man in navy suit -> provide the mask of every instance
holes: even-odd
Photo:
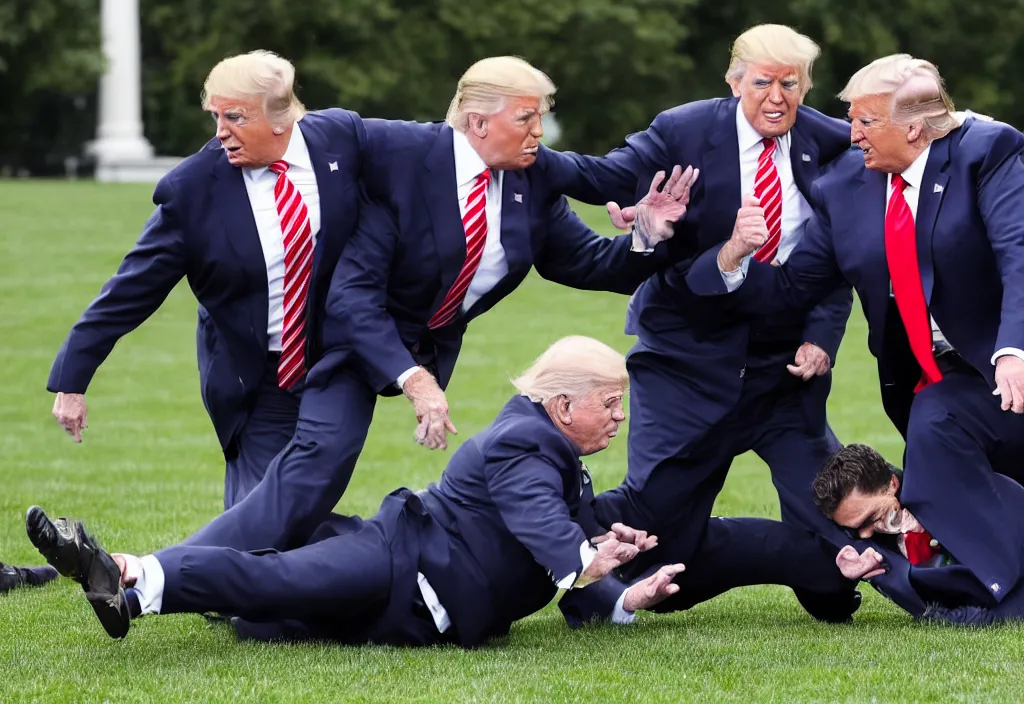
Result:
[[[766,237],[763,217],[754,210],[739,216],[746,222],[725,245],[708,251],[689,269],[688,284],[701,295],[729,295],[735,305],[747,310],[765,312],[802,308],[817,301],[844,282],[856,287],[869,327],[868,347],[877,360],[883,408],[906,441],[904,464],[908,480],[900,498],[914,507],[925,525],[959,514],[965,505],[997,507],[999,499],[988,482],[972,481],[978,467],[1020,479],[1024,446],[1024,230],[1024,206],[1019,195],[1024,187],[1024,135],[1007,125],[969,117],[960,125],[934,65],[903,54],[877,60],[854,75],[841,96],[850,103],[851,139],[862,151],[845,154],[813,187],[817,211],[792,257],[782,268],[752,263],[744,274],[739,262]],[[998,603],[1020,579],[1020,543],[1009,532],[993,535],[987,521],[964,522],[961,530],[943,543],[962,561],[968,550],[981,550],[975,580]],[[896,591],[912,591],[903,571],[895,570],[872,580],[877,588],[896,599]],[[910,477],[945,476],[950,480],[919,497]],[[924,606],[919,602],[909,610],[918,614]]]
[[[672,235],[672,222],[683,215],[694,172],[676,169],[658,192],[663,175],[652,180],[633,234],[609,239],[590,230],[571,210],[559,189],[577,174],[569,160],[549,151],[544,164],[537,163],[542,116],[555,89],[548,77],[521,59],[499,56],[478,62],[462,76],[445,125],[366,120],[367,145],[363,158],[364,200],[357,231],[342,255],[332,280],[323,332],[325,355],[309,373],[294,439],[271,464],[263,481],[246,499],[187,539],[190,544],[226,546],[238,549],[284,548],[303,544],[333,508],[347,486],[370,425],[377,395],[405,395],[412,401],[417,419],[416,440],[430,448],[445,448],[447,432],[454,432],[444,392],[454,368],[468,323],[489,310],[518,286],[534,266],[543,277],[576,288],[632,293],[637,285],[666,262],[657,241]]]
[[[616,525],[617,534],[597,534],[586,512],[593,490],[581,458],[606,448],[624,417],[622,401],[628,379],[622,354],[591,338],[569,337],[556,342],[514,384],[519,390],[489,426],[460,446],[439,481],[417,494],[402,488],[386,497],[377,516],[367,520],[332,516],[308,545],[287,552],[261,551],[250,553],[222,547],[175,546],[144,557],[105,554],[76,521],[49,519],[37,506],[29,510],[27,528],[31,540],[60,572],[79,581],[109,635],[124,638],[133,615],[217,611],[234,614],[240,634],[265,639],[328,639],[355,644],[368,642],[401,645],[455,643],[469,648],[508,633],[511,623],[543,608],[560,589],[571,589],[595,581],[657,541],[651,536]]]
[[[294,67],[271,52],[258,51],[225,59],[212,69],[204,86],[203,106],[216,120],[216,137],[159,181],[154,192],[155,209],[137,243],[70,332],[53,363],[47,387],[57,394],[53,414],[77,443],[87,423],[85,393],[92,378],[117,341],[151,316],[178,282],[185,277],[198,301],[197,353],[202,397],[226,458],[224,508],[240,501],[261,479],[267,466],[293,435],[306,371],[321,354],[320,329],[328,284],[343,246],[356,225],[359,157],[365,137],[359,116],[339,109],[308,113],[293,92]]]
[[[882,556],[873,548],[848,545],[839,552],[836,563],[847,578],[871,580],[889,571],[899,571],[902,582],[911,588],[890,592],[889,597],[912,614],[924,614],[927,619],[981,625],[1024,616],[1024,588],[1021,567],[1024,557],[1024,530],[1020,518],[1024,511],[1024,486],[984,466],[939,464],[928,467],[925,473],[905,473],[891,466],[874,449],[855,443],[838,451],[814,481],[815,501],[824,514],[849,531],[852,537],[886,546],[888,554],[898,554],[884,565]],[[960,486],[968,486],[954,512],[937,510],[944,494]],[[1003,583],[1006,595],[997,601],[977,576],[1000,575],[992,578],[1016,580]],[[1010,565],[997,562],[1009,557]]]
[[[751,316],[692,294],[684,278],[694,256],[731,237],[741,199],[757,197],[772,223],[772,238],[753,258],[777,264],[785,261],[799,241],[803,223],[810,215],[810,186],[823,167],[848,148],[848,125],[800,104],[811,86],[811,67],[820,50],[812,40],[782,25],[760,25],[737,37],[726,77],[735,97],[688,103],[661,113],[646,131],[627,137],[627,145],[602,157],[576,157],[585,183],[566,190],[569,195],[590,202],[634,200],[637,185],[666,164],[683,163],[699,167],[701,177],[694,189],[687,214],[669,245],[683,261],[653,276],[638,289],[629,307],[626,330],[640,337],[627,358],[631,376],[629,467],[624,484],[597,497],[597,513],[603,524],[619,521],[658,533],[689,566],[698,552],[711,560],[722,551],[700,548],[708,518],[734,458],[752,448],[770,467],[785,523],[842,538],[813,506],[810,489],[814,475],[838,444],[825,419],[833,364],[852,304],[849,286],[839,285],[812,311],[780,316]],[[837,598],[847,616],[856,605],[856,593]]]

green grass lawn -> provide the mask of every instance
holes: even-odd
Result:
[[[984,631],[919,625],[869,588],[853,625],[828,627],[811,621],[788,590],[780,587],[748,587],[673,617],[642,614],[631,628],[598,627],[570,633],[553,606],[515,626],[507,641],[471,653],[448,647],[422,650],[240,644],[225,627],[210,627],[200,616],[183,615],[139,620],[123,643],[107,639],[77,585],[65,580],[42,590],[20,590],[0,599],[0,702],[27,700],[106,701],[538,701],[549,702],[674,701],[1020,701],[1024,694],[1020,627],[1003,627]],[[89,429],[77,447],[50,417],[53,398],[44,388],[50,363],[68,329],[135,240],[150,209],[150,187],[0,181],[0,351],[0,380],[0,560],[35,564],[38,556],[23,534],[25,507],[37,502],[53,514],[81,517],[108,548],[142,554],[181,540],[220,511],[224,462],[199,396],[194,342],[195,302],[186,286],[180,286],[152,319],[118,345],[89,388]],[[574,332],[594,336],[625,352],[632,340],[621,333],[625,297],[571,291],[532,277],[512,297],[472,325],[448,397],[461,440],[487,424],[512,392],[507,380],[557,338]],[[402,398],[380,402],[369,440],[340,511],[370,515],[387,492],[401,485],[421,488],[438,476],[451,453],[430,453],[415,445],[410,405]],[[866,330],[859,309],[855,311],[838,364],[829,417],[842,440],[871,443],[898,461],[902,444],[880,409],[874,363],[866,351]],[[719,514],[777,517],[778,505],[766,467],[752,454],[737,460],[716,507]],[[620,437],[610,449],[588,460],[598,490],[617,484],[625,471],[625,440]],[[602,230],[609,228],[601,211],[585,210],[586,219]]]

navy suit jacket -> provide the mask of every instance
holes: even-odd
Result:
[[[450,379],[468,322],[489,310],[523,281],[533,266],[544,278],[578,289],[601,290],[632,294],[639,283],[665,263],[660,251],[648,256],[630,251],[631,236],[607,238],[594,233],[573,212],[559,192],[574,172],[570,162],[557,156],[526,169],[504,172],[500,236],[509,271],[493,288],[450,325],[430,332],[426,323],[439,308],[460,271],[466,256],[466,242],[457,195],[452,129],[445,124],[366,120],[367,145],[363,167],[364,200],[357,231],[338,263],[327,304],[328,320],[324,330],[325,356],[310,374],[311,379],[324,377],[353,359],[376,392],[398,393],[393,384],[400,374],[420,363],[432,367],[442,388]]]
[[[940,329],[959,354],[995,388],[992,356],[999,348],[1024,346],[1024,202],[1020,195],[1024,182],[1024,135],[1006,124],[971,119],[932,144],[924,173],[916,218],[917,250],[926,302]],[[922,374],[908,347],[906,333],[892,298],[884,242],[887,175],[864,167],[862,154],[851,150],[815,186],[816,216],[809,221],[803,238],[785,266],[775,268],[752,262],[743,285],[729,298],[750,311],[771,312],[808,306],[845,282],[856,289],[869,325],[869,350],[877,358],[882,397],[888,415],[905,438],[914,388]],[[725,294],[725,285],[717,266],[717,248],[707,251],[689,271],[688,283],[694,291],[703,295]]]
[[[994,388],[993,354],[999,349],[1024,345],[1024,175],[1024,135],[1006,124],[970,119],[944,137],[933,142],[924,173],[916,220],[917,249],[925,295],[931,314],[955,350]],[[850,152],[815,184],[817,213],[809,222],[804,237],[784,267],[772,267],[752,262],[743,285],[729,297],[746,309],[767,312],[807,306],[844,281],[855,286],[869,326],[869,350],[877,358],[882,398],[889,418],[905,438],[916,384],[922,374],[908,347],[905,329],[890,295],[890,282],[884,243],[884,214],[887,198],[885,173],[865,169],[861,154]],[[919,478],[907,475],[901,500],[984,586],[974,597],[1001,600],[1022,577],[1024,562],[997,558],[1007,551],[962,544],[967,531],[957,530],[957,521],[991,521],[992,546],[1011,540],[1024,544],[1017,521],[997,521],[1002,491],[992,487],[1003,478],[964,486],[954,478]],[[687,280],[694,291],[708,296],[726,293],[715,250],[708,251],[692,267]],[[929,491],[956,491],[966,505],[960,516],[934,515],[930,508]],[[941,580],[957,570],[914,570],[913,580]],[[924,607],[916,596],[886,593],[907,609],[917,613]],[[961,591],[969,587],[942,583],[949,591]]]
[[[660,113],[647,130],[628,136],[627,145],[599,158],[567,154],[577,165],[580,175],[564,192],[584,202],[603,203],[608,200],[631,203],[643,196],[656,170],[669,170],[677,164],[701,169],[684,219],[678,223],[670,247],[674,265],[653,276],[640,287],[630,305],[626,328],[640,337],[635,351],[650,351],[669,358],[673,367],[693,382],[693,398],[675,401],[700,413],[709,425],[726,413],[739,398],[749,342],[760,340],[794,349],[802,342],[813,342],[835,359],[853,302],[849,286],[837,285],[831,296],[809,312],[805,320],[791,315],[773,319],[736,314],[723,302],[704,299],[691,293],[684,278],[695,256],[730,238],[741,201],[741,184],[736,120],[737,98],[719,98],[689,103]],[[801,105],[792,129],[790,153],[794,180],[801,193],[810,201],[812,184],[824,167],[849,148],[849,125]]]
[[[198,301],[197,353],[202,396],[225,454],[233,453],[233,441],[246,422],[266,364],[269,297],[266,264],[241,170],[229,163],[216,138],[160,179],[152,196],[156,207],[135,247],[125,256],[117,271],[71,329],[52,366],[47,387],[52,392],[85,393],[92,378],[117,341],[151,316],[184,276]],[[298,124],[308,148],[320,193],[321,225],[314,256],[307,309],[307,360],[314,361],[321,352],[320,330],[327,287],[340,254],[357,221],[359,158],[365,135],[359,116],[339,108],[306,114]]]
[[[404,490],[395,493],[403,507],[396,521],[394,503],[383,523],[394,553],[393,585],[387,611],[368,636],[370,640],[388,642],[396,640],[386,634],[401,632],[400,621],[416,591],[416,571],[424,573],[451,618],[459,644],[472,648],[490,638],[507,634],[512,623],[543,608],[557,593],[556,581],[582,573],[581,544],[601,530],[579,511],[592,500],[592,488],[574,444],[552,424],[543,406],[518,395],[509,400],[492,423],[464,443],[452,457],[439,481],[417,494]]]

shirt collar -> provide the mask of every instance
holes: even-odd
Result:
[[[748,121],[743,112],[741,104],[737,103],[736,112],[736,125],[738,140],[739,151],[742,153],[757,147],[760,151],[764,139]],[[781,137],[777,138],[778,147],[784,149],[788,149],[790,136],[788,132]]]
[[[908,187],[920,189],[923,178],[923,173],[925,169],[930,152],[931,143],[926,148],[901,175]],[[889,180],[891,185],[891,174]]]
[[[457,186],[462,186],[475,180],[477,176],[488,168],[486,164],[469,142],[465,134],[457,130],[453,130],[453,145]]]

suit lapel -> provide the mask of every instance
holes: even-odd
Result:
[[[918,260],[926,304],[930,305],[930,301],[934,285],[933,238],[936,220],[948,183],[948,175],[944,172],[949,162],[950,139],[945,137],[933,142],[921,182],[915,223]]]
[[[318,279],[323,274],[330,276],[332,272],[323,272],[320,263],[325,257],[325,250],[340,247],[342,214],[341,209],[341,200],[331,196],[343,187],[341,172],[338,168],[339,154],[328,150],[329,146],[308,119],[303,119],[298,123],[306,143],[317,184],[317,189],[320,195],[320,228],[317,238],[317,244],[314,254],[311,282],[318,287]],[[335,169],[331,170],[331,163],[335,164]]]
[[[500,239],[510,273],[529,269],[533,261],[528,212],[529,184],[522,171],[507,171],[503,173]]]
[[[214,168],[213,202],[218,211],[229,245],[234,251],[251,281],[257,282],[257,288],[267,294],[268,290],[266,261],[241,169],[232,166],[222,154]],[[253,330],[264,347],[267,343],[268,308],[269,304],[268,295],[253,296],[254,304],[251,309]]]
[[[855,223],[850,228],[855,234],[855,240],[860,251],[861,266],[865,272],[879,272],[873,279],[864,279],[869,296],[882,304],[872,309],[883,312],[889,310],[887,305],[890,289],[890,280],[885,250],[885,219],[887,178],[885,173],[864,168],[860,175],[860,185],[853,193],[853,197],[845,201],[845,206],[836,219],[842,222],[833,222],[833,228],[846,229],[846,223]],[[884,324],[884,320],[877,323]]]
[[[701,178],[705,183],[705,197],[703,207],[702,220],[710,224],[702,229],[705,236],[710,238],[709,246],[728,239],[732,231],[741,201],[741,186],[738,137],[735,125],[735,112],[739,101],[733,100],[724,104],[725,115],[717,119],[709,140],[709,145],[704,155]]]
[[[800,114],[798,110],[798,118],[790,133],[790,158],[792,171],[795,183],[803,196],[809,201],[811,186],[820,169],[818,148],[814,141],[804,136],[801,127]]]
[[[421,177],[421,188],[431,219],[431,231],[441,266],[441,288],[432,310],[436,310],[455,281],[465,261],[466,255],[466,237],[459,206],[453,145],[452,128],[443,125],[424,163],[424,171]]]

